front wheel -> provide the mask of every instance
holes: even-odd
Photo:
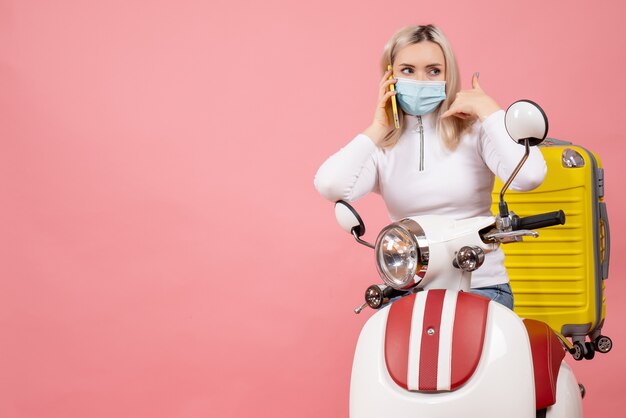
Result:
[[[584,349],[583,345],[579,342],[575,342],[573,345],[572,349],[570,349],[570,352],[575,360],[578,361],[582,360],[584,357]]]

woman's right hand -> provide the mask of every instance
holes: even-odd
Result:
[[[390,102],[390,98],[397,93],[394,91],[390,91],[389,86],[396,83],[397,79],[393,78],[389,79],[392,74],[392,70],[388,70],[383,76],[379,84],[379,94],[377,106],[372,123],[363,133],[378,145],[380,145],[391,130],[395,128]]]

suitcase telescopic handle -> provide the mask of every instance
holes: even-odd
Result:
[[[565,213],[560,209],[559,211],[550,212],[516,219],[513,222],[513,230],[532,229],[536,229],[558,225],[563,225],[565,222]]]

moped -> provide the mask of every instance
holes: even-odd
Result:
[[[338,201],[334,207],[338,223],[360,243],[374,249],[378,272],[384,283],[370,286],[365,293],[365,303],[354,310],[358,313],[368,306],[377,310],[366,322],[359,336],[353,363],[350,390],[350,418],[395,417],[399,418],[488,417],[524,418],[581,418],[583,389],[564,360],[566,345],[545,323],[520,317],[504,306],[469,292],[472,272],[482,265],[485,255],[500,245],[521,241],[523,237],[538,237],[536,229],[565,223],[565,214],[559,211],[520,218],[509,210],[503,195],[530,154],[530,147],[542,142],[547,134],[547,119],[542,109],[532,101],[522,100],[510,105],[505,116],[506,128],[512,139],[525,147],[525,154],[500,192],[499,211],[497,215],[458,220],[432,215],[405,218],[382,229],[374,244],[364,241],[365,226],[355,209],[346,202]]]

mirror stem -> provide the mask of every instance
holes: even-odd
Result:
[[[355,227],[352,231],[352,234],[357,242],[368,247],[372,249],[375,249],[375,246],[372,244],[365,241],[361,240],[357,232]]]
[[[499,204],[500,216],[504,218],[509,216],[508,207],[504,199],[504,195],[506,191],[520,170],[523,165],[529,157],[530,149],[530,142],[528,138],[524,140],[525,152],[523,157],[501,190],[500,195],[500,202]]]

